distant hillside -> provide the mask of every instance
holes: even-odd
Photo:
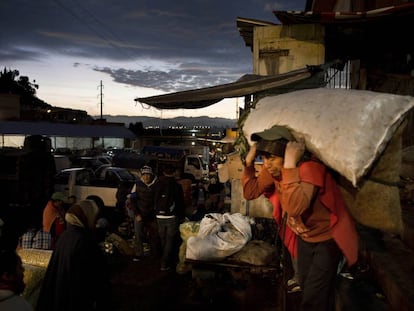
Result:
[[[232,128],[236,127],[236,120],[229,119],[223,118],[211,118],[206,116],[196,117],[179,117],[168,119],[162,119],[153,117],[139,116],[125,116],[119,115],[115,116],[107,115],[103,115],[103,118],[110,122],[124,123],[127,128],[131,123],[134,124],[138,122],[142,123],[144,128],[149,127],[155,127],[168,128],[172,126],[183,126],[187,128],[192,128],[195,126],[209,126],[212,128]],[[94,116],[94,118],[99,118],[98,116]]]

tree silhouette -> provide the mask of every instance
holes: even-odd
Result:
[[[4,93],[8,93],[20,95],[29,95],[34,96],[39,86],[34,82],[36,81],[31,82],[27,76],[19,76],[20,74],[18,70],[12,70],[4,68],[4,69],[0,74],[0,92]]]
[[[27,76],[20,76],[19,70],[12,70],[4,68],[2,72],[0,72],[0,93],[3,93],[19,95],[21,96],[21,104],[26,105],[32,107],[37,107],[46,108],[51,106],[36,97],[36,91],[39,87],[34,79],[32,83]]]
[[[25,93],[29,94],[34,96],[36,93],[37,88],[38,90],[38,86],[39,85],[35,84],[35,80],[33,80],[33,83],[28,80],[30,79],[26,76],[21,76],[18,81],[18,83]]]

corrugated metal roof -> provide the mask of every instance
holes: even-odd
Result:
[[[37,122],[15,121],[0,121],[0,134],[19,135],[43,135],[50,136],[73,137],[97,137],[120,138],[128,138],[133,139],[137,137],[133,132],[123,126],[97,125],[89,125],[71,124],[59,123]]]
[[[195,109],[207,107],[220,101],[226,98],[242,97],[248,95],[254,94],[278,88],[280,93],[287,89],[298,89],[294,85],[301,84],[300,89],[320,87],[320,83],[319,79],[312,79],[316,77],[315,73],[320,72],[320,70],[315,70],[316,67],[310,67],[293,71],[284,74],[268,76],[250,75],[245,75],[235,82],[211,87],[172,93],[162,95],[143,98],[136,98],[135,101],[146,104],[161,109]]]
[[[335,12],[295,11],[273,11],[274,15],[285,25],[292,24],[304,24],[308,23],[331,24],[339,24],[367,22],[381,20],[379,21],[385,22],[387,18],[410,18],[411,20],[414,12],[414,3],[406,3],[367,11],[351,12]]]

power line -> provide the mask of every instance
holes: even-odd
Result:
[[[83,25],[105,42],[109,46],[123,54],[127,57],[132,60],[133,56],[124,49],[119,48],[113,41],[118,41],[126,46],[129,44],[121,39],[113,33],[110,32],[104,23],[99,20],[96,16],[87,9],[81,5],[76,1],[74,1],[75,5],[72,7],[77,7],[81,9],[85,13],[89,16],[95,24],[98,24],[99,31],[89,23],[74,10],[70,7],[66,5],[59,0],[54,0],[56,4],[62,8],[68,13],[72,16]],[[106,33],[102,33],[103,29]]]
[[[120,38],[120,37],[109,29],[105,23],[104,23],[92,12],[76,0],[73,0],[77,5],[80,8],[88,15],[92,18],[95,23],[98,24],[99,29],[103,29],[109,36],[126,46],[130,44],[129,43]],[[114,45],[115,48],[121,50],[119,51],[125,52],[125,50],[123,49],[119,49],[118,45]]]

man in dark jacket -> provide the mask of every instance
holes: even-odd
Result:
[[[176,180],[174,174],[176,169],[172,166],[166,166],[163,171],[163,176],[160,177],[155,192],[155,208],[162,251],[161,260],[161,270],[166,271],[170,269],[173,264],[175,264],[178,259],[179,231],[179,226],[185,217],[185,207],[183,190],[181,186]],[[176,254],[178,258],[174,258]]]
[[[141,175],[140,179],[137,181],[135,195],[131,197],[131,206],[134,216],[135,254],[134,261],[139,261],[144,255],[144,248],[143,244],[147,239],[149,242],[151,257],[158,257],[160,250],[160,242],[154,208],[155,204],[155,186],[158,180],[156,176],[153,173],[152,168],[148,166],[144,166],[140,171]],[[148,239],[146,238],[148,232]]]

